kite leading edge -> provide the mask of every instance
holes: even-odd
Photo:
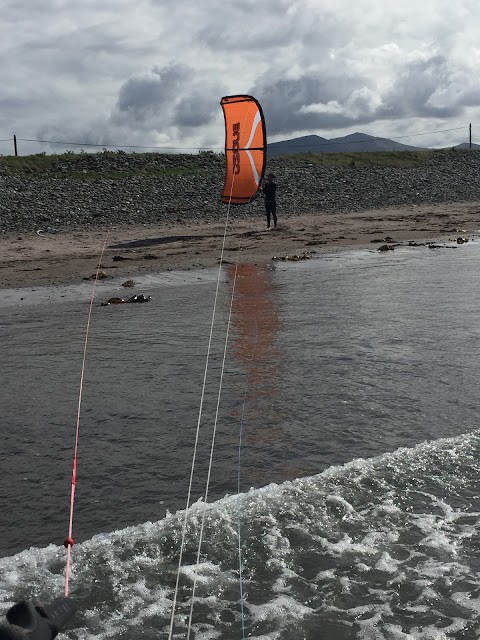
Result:
[[[236,95],[222,98],[220,103],[223,110],[225,122],[225,155],[226,161],[225,180],[221,196],[222,203],[244,204],[252,201],[256,196],[265,171],[267,142],[264,116],[259,102],[250,95]]]

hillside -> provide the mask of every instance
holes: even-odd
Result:
[[[362,133],[354,133],[343,137],[328,139],[315,135],[311,135],[268,144],[269,157],[276,157],[282,155],[289,155],[308,152],[315,153],[342,153],[398,151],[417,151],[424,150],[420,147],[406,145],[384,138],[379,138]]]

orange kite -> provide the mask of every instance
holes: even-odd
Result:
[[[251,96],[244,95],[222,97],[221,104],[225,120],[225,154],[226,162],[225,181],[220,200],[225,203],[240,204],[251,202],[256,196],[265,171],[267,142],[264,118],[261,107],[257,100]]]

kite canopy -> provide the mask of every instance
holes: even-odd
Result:
[[[266,132],[264,119],[261,107],[256,98],[246,95],[222,97],[221,104],[225,120],[225,154],[226,162],[225,181],[220,200],[225,203],[240,204],[248,203],[254,199],[257,193],[264,174],[266,161]]]

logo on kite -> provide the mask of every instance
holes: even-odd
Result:
[[[240,155],[239,151],[240,141],[240,123],[233,123],[233,140],[232,144],[233,164],[233,174],[237,176],[240,172]]]
[[[221,199],[224,203],[242,204],[251,202],[256,196],[265,171],[267,145],[265,123],[261,107],[257,100],[251,96],[245,95],[222,97],[221,104],[225,121],[225,156],[226,162],[224,186],[222,190]]]

